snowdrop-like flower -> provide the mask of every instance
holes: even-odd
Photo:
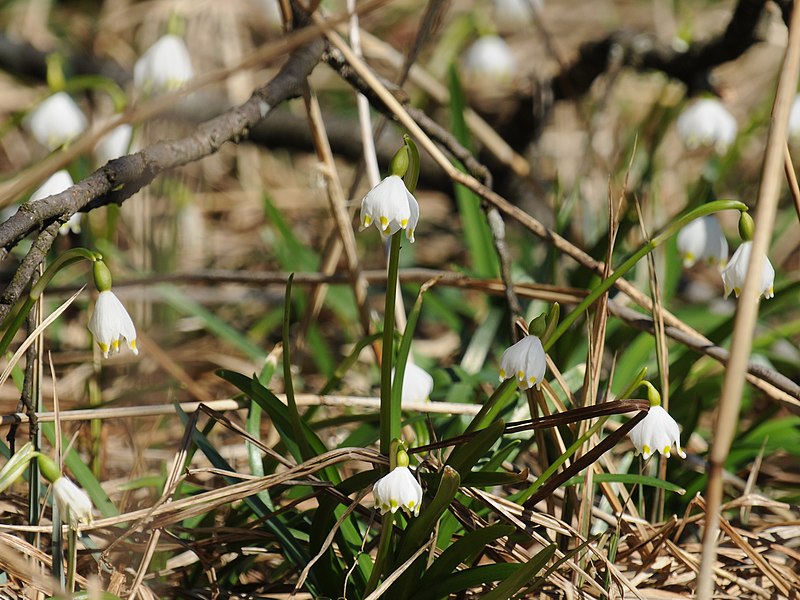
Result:
[[[92,504],[88,495],[65,475],[57,479],[53,485],[53,494],[60,513],[63,519],[68,519],[70,526],[74,528],[81,523],[91,523],[93,517],[92,512]]]
[[[713,265],[724,267],[727,261],[728,253],[728,245],[717,218],[711,214],[694,220],[681,229],[677,237],[677,247],[683,262],[684,267],[688,268],[694,265],[697,260],[704,260]]]
[[[409,192],[401,177],[394,175],[390,175],[373,188],[362,200],[360,215],[361,230],[365,229],[374,222],[384,235],[392,235],[403,228],[406,232],[406,236],[410,242],[414,243],[414,233],[419,217],[419,206],[414,196]]]
[[[192,78],[194,74],[189,53],[184,41],[180,38],[170,34],[162,37],[141,56],[134,66],[134,86],[146,94],[175,90]]]
[[[473,43],[467,51],[464,60],[464,74],[472,83],[484,85],[489,84],[509,83],[514,77],[517,70],[517,62],[508,44],[500,36],[488,35],[480,38]]]
[[[26,118],[26,124],[34,137],[39,143],[53,150],[77,137],[87,129],[87,119],[81,110],[68,94],[64,92],[57,92],[46,99]]]
[[[536,10],[541,10],[544,4],[544,0],[494,0],[493,7],[493,13],[495,24],[502,30],[515,31],[531,25],[534,21],[534,13],[532,7]]]
[[[790,143],[795,144],[800,143],[800,93],[795,98],[791,108],[788,129],[788,135]]]
[[[656,450],[666,457],[670,457],[673,443],[680,458],[686,458],[686,454],[682,449],[680,443],[680,431],[677,423],[667,412],[664,408],[660,406],[650,406],[647,416],[628,432],[637,454],[641,453],[646,461]]]
[[[33,193],[30,199],[32,201],[37,201],[62,192],[71,187],[74,183],[72,178],[67,170],[60,170],[55,173],[39,188]],[[60,235],[67,235],[70,231],[76,234],[80,233],[82,213],[76,213],[71,216],[69,220],[60,226],[59,231]]]
[[[737,249],[734,253],[725,269],[721,273],[724,285],[725,298],[733,291],[738,298],[745,281],[752,248],[752,241],[744,241]],[[762,271],[762,278],[759,293],[766,299],[774,297],[774,280],[775,272],[768,258],[764,255],[764,263]]]
[[[108,358],[110,351],[120,352],[120,344],[123,339],[127,341],[128,346],[134,354],[138,354],[136,343],[136,331],[131,318],[121,302],[111,290],[100,292],[96,303],[94,312],[89,322],[88,326],[102,352],[104,357]]]
[[[704,98],[698,100],[682,112],[677,121],[677,129],[680,136],[688,148],[693,149],[702,145],[713,146],[718,153],[724,153],[737,136],[737,124],[734,118],[719,100],[712,98]]]
[[[418,516],[422,501],[422,489],[410,470],[407,466],[397,466],[387,475],[378,480],[374,485],[373,492],[376,507],[383,515],[387,512],[395,513],[400,507],[408,515]]]
[[[514,377],[518,380],[518,388],[525,390],[534,386],[539,389],[546,372],[546,355],[540,339],[533,335],[529,335],[505,350],[501,358],[499,375],[501,381]]]
[[[429,396],[433,389],[434,384],[432,376],[423,369],[409,360],[406,365],[404,373],[401,400],[401,404],[425,402],[429,400]],[[392,380],[394,383],[394,368],[392,371]]]
[[[128,124],[122,124],[111,131],[98,141],[94,149],[95,160],[98,165],[103,165],[110,161],[127,154],[131,141],[133,130],[132,126]]]

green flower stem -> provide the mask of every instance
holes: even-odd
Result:
[[[27,297],[19,309],[10,319],[9,324],[3,337],[0,341],[0,355],[5,354],[13,339],[30,311],[56,273],[72,264],[81,260],[88,260],[93,262],[98,260],[99,255],[84,248],[75,248],[61,254],[45,271],[39,279],[32,287]]]
[[[395,308],[398,281],[399,259],[402,230],[391,236],[387,277],[387,286],[385,300],[384,322],[381,365],[380,437],[380,452],[385,455],[389,454],[391,440],[400,437],[401,409],[400,402],[392,403],[392,375]],[[398,385],[402,386],[402,381],[398,380]]]
[[[498,402],[502,399],[507,399],[516,387],[517,383],[516,378],[512,376],[501,383],[495,390],[491,396],[476,415],[467,427],[464,434],[468,434],[484,427],[487,423],[491,422],[496,406],[504,406],[505,402]]]
[[[544,350],[549,350],[554,344],[581,315],[603,294],[608,291],[615,282],[629,271],[638,261],[679,231],[684,226],[695,219],[725,210],[737,210],[743,212],[748,210],[747,206],[741,202],[730,200],[717,200],[703,205],[683,215],[672,222],[659,234],[643,246],[617,268],[611,276],[604,280],[572,311],[561,322],[553,334],[544,344]]]
[[[394,523],[394,516],[390,511],[382,516],[382,527],[375,562],[364,592],[363,597],[368,596],[377,586],[388,559],[390,552],[390,545]]]
[[[558,469],[563,463],[577,451],[579,447],[587,441],[599,430],[609,417],[606,416],[601,418],[593,425],[581,436],[539,476],[529,489],[515,496],[513,500],[521,505],[534,495],[538,490]]]

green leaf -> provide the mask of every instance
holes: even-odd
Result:
[[[505,422],[501,419],[493,422],[484,429],[477,432],[474,437],[470,439],[465,443],[454,448],[447,460],[446,464],[450,466],[458,472],[462,479],[467,477],[473,467],[489,450],[503,434],[505,426]]]
[[[455,184],[455,193],[464,232],[464,236],[475,274],[481,277],[497,277],[500,271],[499,264],[493,243],[490,229],[482,209],[480,199],[472,192],[461,184]],[[464,118],[464,112],[466,108],[466,102],[460,82],[456,65],[452,64],[449,70],[450,107],[453,133],[461,145],[468,149],[470,145],[469,131]],[[462,165],[456,164],[459,169],[466,172]]]
[[[33,457],[37,454],[31,442],[27,442],[9,459],[0,471],[0,493],[8,488],[24,473]]]
[[[517,563],[497,563],[477,566],[469,569],[457,572],[442,578],[437,582],[427,587],[419,589],[414,597],[415,600],[438,600],[449,597],[457,592],[496,581],[503,581],[515,575],[523,566]]]
[[[551,544],[542,550],[533,557],[513,575],[505,579],[495,588],[490,592],[483,596],[483,600],[507,600],[526,585],[542,570],[555,554],[556,548],[556,544]]]
[[[517,529],[513,526],[499,523],[469,532],[451,545],[439,556],[427,570],[420,583],[420,591],[434,585],[443,578],[449,575],[461,564],[470,564],[484,551],[487,544],[501,537],[510,535]],[[450,590],[451,593],[457,590]]]
[[[686,490],[679,486],[670,482],[654,477],[635,474],[630,474],[596,473],[593,477],[594,482],[599,483],[621,483],[627,485],[639,485],[659,488],[676,493],[680,495],[684,495]],[[581,475],[569,479],[563,485],[567,486],[583,484],[585,480],[585,476]]]

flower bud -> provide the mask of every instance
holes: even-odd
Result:
[[[755,225],[752,217],[747,212],[741,211],[738,226],[740,236],[743,241],[751,241],[753,238]]]
[[[98,260],[93,263],[93,275],[96,288],[100,292],[110,291],[112,286],[112,279],[110,271],[102,260]]]

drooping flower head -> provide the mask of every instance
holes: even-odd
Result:
[[[77,137],[87,129],[87,119],[81,110],[68,94],[64,92],[57,92],[46,99],[29,115],[25,122],[35,139],[41,144],[53,150]]]
[[[419,206],[415,198],[407,189],[401,177],[394,175],[390,175],[380,182],[363,198],[360,213],[361,230],[367,229],[373,222],[384,235],[392,235],[403,228],[406,232],[406,236],[410,242],[414,243],[414,233],[419,217]]]
[[[429,373],[409,360],[406,365],[404,373],[401,400],[402,404],[413,403],[420,403],[428,401],[434,385],[433,379]],[[394,382],[394,368],[392,371],[392,382]]]
[[[637,454],[641,453],[646,461],[655,451],[659,452],[667,458],[671,456],[671,449],[674,443],[678,455],[682,458],[686,458],[686,454],[682,449],[680,443],[680,431],[677,423],[660,404],[661,400],[658,392],[649,382],[645,381],[641,383],[648,388],[648,394],[650,401],[650,408],[645,418],[641,421],[629,432],[629,436],[635,448]]]
[[[55,461],[48,456],[37,452],[36,456],[42,476],[53,485],[53,496],[62,519],[66,520],[72,528],[76,528],[81,523],[91,523],[93,517],[92,512],[92,503],[88,495],[79,487],[67,477],[63,475]]]
[[[677,237],[677,247],[683,262],[684,267],[688,268],[692,266],[698,261],[706,261],[712,265],[719,265],[721,269],[727,263],[728,251],[728,244],[720,226],[718,219],[712,215],[707,215],[691,222],[681,229]]]
[[[100,259],[94,262],[94,275],[95,283],[99,292],[94,312],[91,317],[88,326],[102,352],[104,357],[108,358],[110,352],[114,351],[119,352],[121,341],[126,340],[129,348],[134,354],[138,354],[136,342],[136,330],[129,314],[117,297],[111,290],[111,277],[107,267]]]
[[[146,94],[151,94],[174,90],[179,88],[194,76],[193,70],[189,53],[185,43],[180,37],[169,34],[162,37],[157,41],[139,58],[134,67],[134,86]]]
[[[92,512],[92,504],[90,499],[86,492],[79,487],[66,476],[62,476],[54,482],[53,487],[54,498],[58,506],[59,511],[63,518],[67,519],[71,527],[75,528],[81,523],[91,523],[93,517]]]
[[[725,269],[721,272],[726,298],[733,291],[738,298],[745,282],[752,249],[752,241],[744,241],[734,253]],[[774,297],[774,280],[775,272],[767,256],[765,254],[761,278],[761,283],[758,293],[767,299]]]
[[[47,179],[44,184],[37,189],[31,196],[30,201],[37,201],[62,192],[69,188],[75,183],[67,170],[60,170]],[[76,234],[80,233],[82,213],[76,213],[71,216],[69,220],[62,224],[59,229],[60,235],[65,235],[71,231]]]
[[[473,43],[466,52],[463,65],[464,75],[474,85],[508,84],[512,81],[517,71],[517,62],[509,46],[500,36],[488,35],[480,38]]]
[[[373,493],[376,508],[380,510],[381,514],[388,512],[395,513],[400,508],[409,516],[418,516],[422,501],[422,488],[408,467],[408,456],[404,449],[397,452],[396,465],[390,473],[377,481],[373,487]]]
[[[534,335],[528,335],[504,351],[500,363],[500,381],[516,377],[520,389],[524,390],[534,386],[539,389],[546,372],[546,355],[540,339]]]
[[[700,146],[713,146],[718,153],[724,153],[736,138],[738,128],[735,119],[720,101],[714,98],[703,98],[696,101],[689,107],[682,112],[677,121],[677,129],[680,136],[688,148],[693,149]]]
[[[128,151],[131,142],[133,130],[132,126],[128,124],[122,124],[112,130],[98,141],[94,149],[94,153],[96,164],[103,165],[110,161],[125,155]]]

